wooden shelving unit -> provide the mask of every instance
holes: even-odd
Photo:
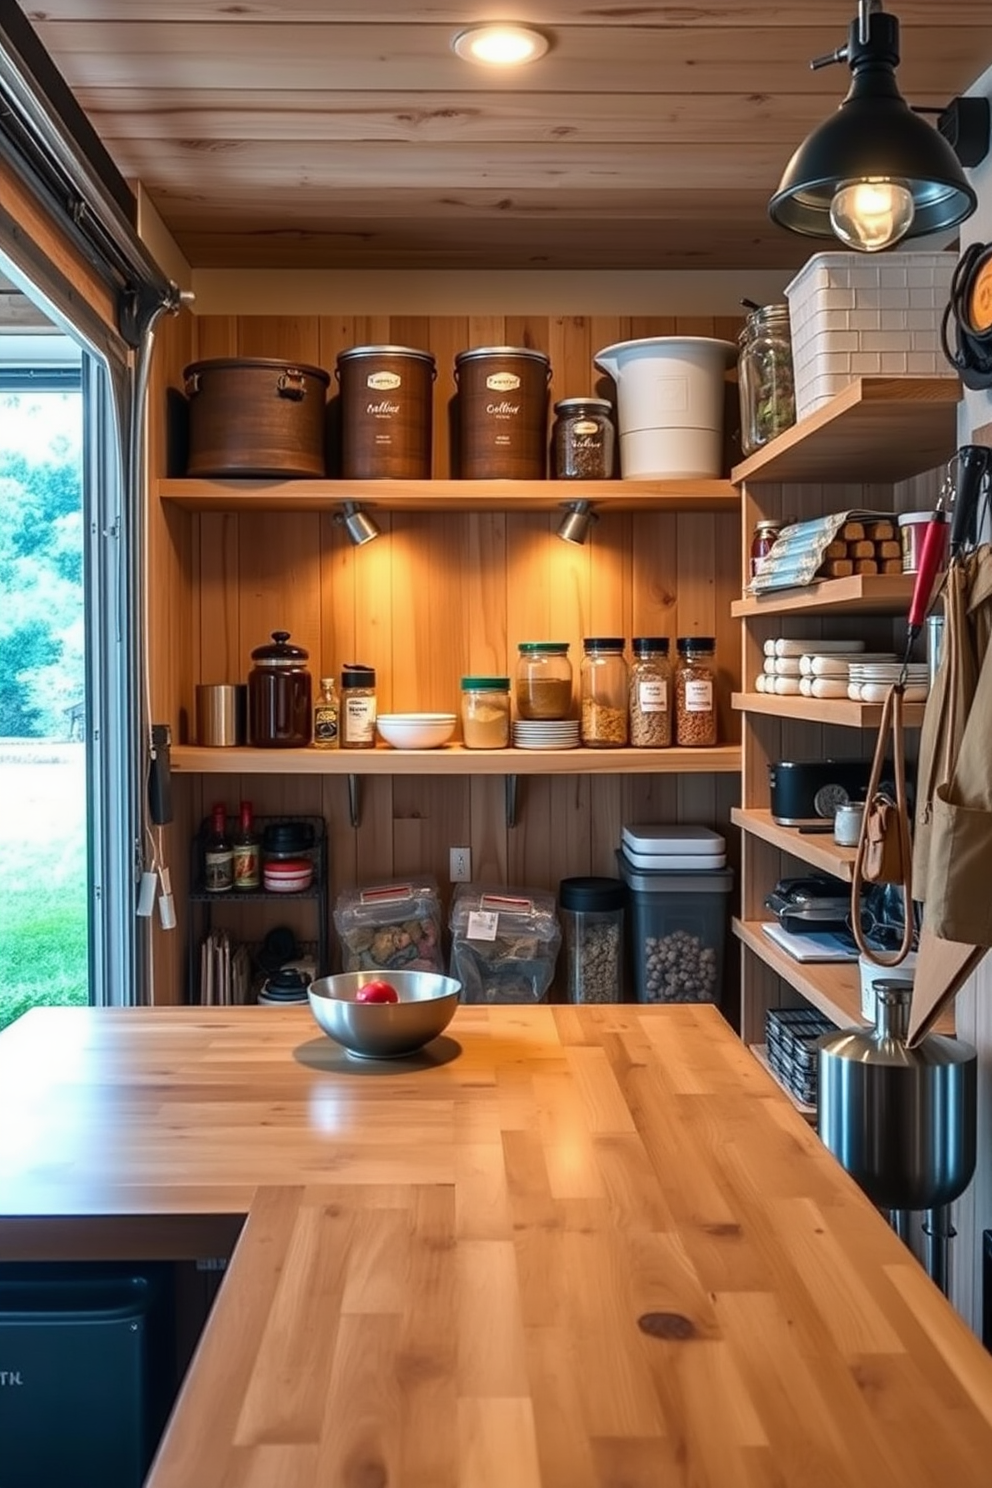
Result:
[[[803,519],[862,505],[876,509],[920,509],[929,499],[926,482],[914,482],[914,490],[896,491],[897,483],[941,468],[954,452],[960,385],[952,378],[860,378],[813,414],[734,468],[732,479],[742,487],[742,572],[747,570],[753,524],[762,517]],[[831,726],[862,731],[861,750],[870,756],[882,712],[881,705],[742,691],[733,695],[732,706],[743,715],[741,805],[731,813],[742,834],[742,909],[734,928],[743,947],[741,1028],[748,1044],[761,1043],[766,1009],[799,996],[841,1025],[861,1023],[859,971],[856,963],[797,963],[761,930],[765,898],[779,876],[796,870],[791,858],[850,883],[855,850],[838,847],[829,835],[804,834],[773,822],[769,808],[768,766],[777,759],[825,756]],[[731,610],[742,626],[742,673],[746,687],[760,668],[765,640],[777,633],[805,634],[804,622],[815,622],[817,634],[864,635],[856,622],[864,616],[870,634],[895,636],[912,598],[913,576],[898,574],[837,579],[733,601]],[[907,704],[905,722],[910,729],[922,724],[926,704]],[[862,494],[851,482],[885,482],[892,499],[876,488]],[[772,623],[780,616],[786,629],[778,633]],[[847,622],[831,633],[828,621]],[[936,498],[939,473],[930,482]]]
[[[843,699],[821,699],[747,692],[732,694],[732,705],[735,710],[748,714],[773,716],[780,719],[797,720],[857,729],[877,729],[882,715],[882,706]],[[924,703],[907,703],[904,707],[904,721],[907,727],[919,727],[922,723],[925,707]]]
[[[675,512],[733,512],[740,508],[740,496],[736,487],[728,480],[659,481],[492,481],[429,480],[419,481],[253,480],[160,479],[156,484],[160,500],[191,511],[234,512],[281,510],[289,512],[333,512],[346,500],[360,503],[371,511],[553,511],[566,502],[582,499],[593,503],[597,509],[624,512],[663,510]]]
[[[933,468],[947,460],[956,443],[956,416],[962,390],[956,376],[937,378],[897,377],[864,377],[857,379],[830,401],[734,468],[730,477],[735,484],[762,482],[831,482],[874,481],[897,482]]]
[[[782,1091],[797,1111],[811,1124],[815,1124],[817,1119],[817,1108],[799,1100],[787,1086],[781,1081],[769,1062],[767,1046],[762,1044],[749,1044],[749,1049],[757,1061],[775,1083],[778,1089]]]
[[[851,880],[856,849],[838,846],[829,834],[801,833],[798,828],[781,826],[773,820],[769,809],[753,808],[733,808],[731,815],[734,824],[775,847],[800,859],[818,870],[832,875],[847,882]]]
[[[915,575],[897,575],[854,576],[846,578],[826,580],[800,588],[778,590],[732,602],[731,613],[735,618],[772,617],[781,615],[822,614],[826,612],[837,614],[892,615],[909,608]]]
[[[807,1001],[840,1026],[863,1025],[858,963],[797,963],[770,940],[761,928],[761,922],[734,919],[733,930],[742,943]]]
[[[456,744],[430,750],[401,750],[392,748],[323,750],[319,749],[205,748],[180,744],[171,750],[171,766],[176,773],[278,775],[515,775],[657,773],[665,774],[738,773],[741,763],[740,746],[726,745],[709,748],[532,750],[513,748],[498,750],[470,750]]]

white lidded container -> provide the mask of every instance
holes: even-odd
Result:
[[[669,824],[646,824],[622,827],[622,850],[630,866],[643,871],[698,871],[722,869],[726,866],[725,839],[718,833],[702,826]]]
[[[621,475],[625,479],[713,479],[722,476],[725,393],[725,371],[736,362],[737,348],[730,342],[711,338],[670,336],[646,338],[613,344],[594,355],[595,364],[610,375],[616,383]]]

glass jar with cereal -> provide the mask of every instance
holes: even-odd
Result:
[[[628,672],[623,653],[625,641],[621,638],[586,638],[583,643],[584,653],[580,674],[581,692],[581,743],[588,747],[613,748],[626,746],[628,737]]]
[[[630,742],[633,747],[669,747],[672,743],[671,666],[668,658],[669,640],[665,637],[635,637],[632,643],[634,658],[630,671],[629,702]]]
[[[693,636],[677,638],[679,660],[675,675],[676,744],[683,747],[711,747],[717,744],[715,641],[713,637]]]

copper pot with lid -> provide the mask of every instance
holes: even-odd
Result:
[[[312,691],[311,676],[306,664],[310,653],[304,648],[290,644],[290,632],[276,631],[271,634],[271,643],[255,648],[251,654],[254,665],[248,679],[249,742],[256,747],[304,747],[310,744]]]

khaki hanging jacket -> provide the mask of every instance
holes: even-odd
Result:
[[[920,744],[913,863],[913,896],[925,904],[924,923],[933,936],[978,947],[992,947],[992,548],[985,544],[949,569],[944,596],[944,646],[940,669],[928,700]]]

